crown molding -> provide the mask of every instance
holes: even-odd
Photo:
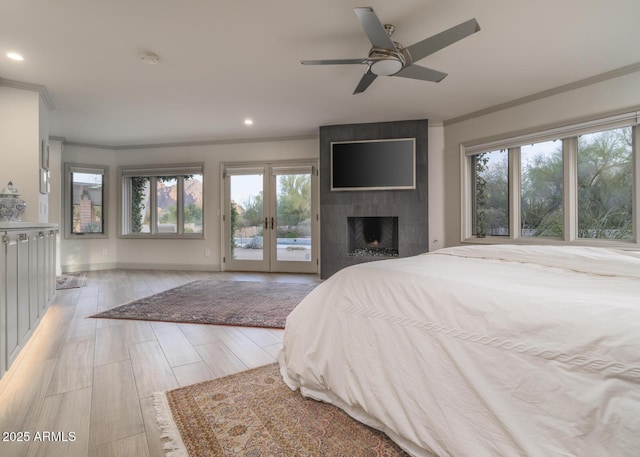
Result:
[[[48,111],[52,111],[56,108],[55,107],[49,93],[46,88],[44,86],[40,89],[39,94],[40,92],[40,97],[43,101],[47,107]]]
[[[613,79],[640,71],[640,62],[633,64],[570,83],[513,100],[487,108],[443,121],[445,127],[479,117],[532,102],[549,97],[598,83]]]
[[[63,144],[71,146],[110,150],[114,151],[123,150],[149,149],[162,148],[185,147],[219,145],[258,143],[288,141],[297,141],[319,139],[318,135],[305,135],[301,136],[281,137],[268,137],[248,139],[209,140],[189,142],[162,143],[150,144],[126,145],[121,145],[115,146],[69,141],[62,137],[55,137],[55,139],[61,140]]]
[[[40,97],[43,101],[49,111],[56,109],[47,90],[46,86],[37,84],[22,82],[23,81],[12,80],[0,78],[0,86],[8,87],[16,89],[33,91],[39,93]]]

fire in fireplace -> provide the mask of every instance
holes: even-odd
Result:
[[[398,256],[398,217],[347,217],[348,237],[347,254],[351,256],[367,256],[390,257]]]

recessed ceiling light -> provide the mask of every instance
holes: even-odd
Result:
[[[9,58],[16,61],[22,61],[24,60],[23,56],[17,53],[13,52],[10,52],[6,54],[8,58]]]
[[[248,118],[244,120],[244,124],[247,125],[253,125],[253,120],[249,118]]]

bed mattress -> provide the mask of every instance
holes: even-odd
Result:
[[[640,254],[591,247],[505,246],[450,247],[415,257],[372,262],[345,268],[321,284],[296,307],[287,320],[279,361],[285,382],[306,396],[337,405],[357,419],[386,433],[411,455],[423,456],[640,456]]]

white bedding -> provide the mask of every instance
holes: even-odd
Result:
[[[414,257],[366,263],[341,270],[319,286],[288,316],[279,359],[284,382],[304,395],[338,405],[354,417],[385,432],[410,454],[465,457],[500,456],[592,456],[597,457],[640,456],[640,254],[596,248],[539,246],[482,246],[449,248]]]

